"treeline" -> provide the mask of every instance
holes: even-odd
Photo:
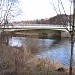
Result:
[[[67,25],[68,22],[69,24],[70,20],[70,16],[72,19],[72,16],[63,14],[61,15],[57,15],[46,20],[47,19],[36,20],[36,24],[56,24],[63,25],[61,24]]]
[[[71,16],[69,15],[61,14],[63,15],[58,14],[60,15],[57,15],[53,17],[47,19],[43,19],[39,20],[40,19],[34,20],[28,20],[26,21],[14,22],[17,23],[30,24],[53,24],[56,25],[54,24],[63,25],[61,24],[67,25],[70,21],[70,16],[72,19],[72,14]]]

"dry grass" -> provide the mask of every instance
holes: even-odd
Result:
[[[68,71],[62,72],[57,71],[57,69],[61,67],[63,65],[58,62],[53,62],[49,60],[51,59],[45,58],[47,59],[43,59],[35,57],[32,56],[31,51],[27,50],[25,49],[27,48],[21,48],[23,47],[19,48],[13,47],[14,48],[5,45],[4,44],[0,45],[0,75],[68,75]]]
[[[29,68],[30,73],[33,73],[31,74],[26,74],[29,75],[68,75],[67,71],[63,72],[61,72],[57,71],[57,66],[55,66],[52,64],[54,63],[49,60],[50,59],[45,59],[35,58],[31,58],[27,63],[27,65]],[[59,63],[58,67],[61,67],[61,64]],[[57,63],[54,64],[57,65]],[[26,70],[26,72],[27,72],[27,71]]]

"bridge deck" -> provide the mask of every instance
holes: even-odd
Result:
[[[4,29],[8,31],[23,30],[34,29],[51,29],[56,30],[67,31],[65,26],[64,28],[63,25],[56,25],[44,24],[24,24],[26,25],[22,24],[23,25],[18,24],[20,25],[11,25],[7,26],[3,27],[5,26],[0,26],[0,29]],[[69,28],[71,27],[67,26],[68,29],[71,29]]]

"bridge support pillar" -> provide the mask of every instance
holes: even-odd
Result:
[[[69,32],[65,31],[61,31],[61,37],[70,37],[70,36]]]

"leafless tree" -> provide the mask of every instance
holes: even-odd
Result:
[[[69,25],[64,25],[64,21],[62,17],[62,15],[61,18],[62,18],[63,25],[70,34],[71,37],[71,56],[70,56],[70,67],[69,67],[69,75],[73,75],[72,70],[73,68],[72,67],[73,66],[73,51],[74,51],[75,0],[69,0],[71,4],[70,4],[70,7],[69,7],[70,8],[70,15],[69,18],[67,16],[65,11],[65,7],[63,6],[62,0],[58,0],[58,9],[56,7],[53,2],[51,3],[53,5],[53,7],[56,12],[58,14],[58,11],[60,14],[61,15],[60,5],[61,5],[62,9],[63,9],[63,11],[68,20],[69,19]],[[73,5],[73,17],[71,13],[72,5]],[[71,27],[68,29],[67,26]],[[59,5],[59,4],[61,4]]]
[[[19,6],[19,0],[0,0],[0,28],[1,26],[5,28],[5,26],[9,26],[11,24],[9,23],[14,17],[18,16],[21,13],[21,9],[18,6]],[[17,63],[16,62],[17,62],[17,58],[18,56],[17,56],[17,51],[16,51],[16,56],[14,56],[15,57],[15,69],[17,69],[17,67],[16,67]],[[10,38],[8,36],[6,36],[7,38],[6,38],[7,39],[7,45],[9,40],[8,39]],[[1,36],[3,38],[4,36]],[[17,70],[15,70],[15,73]],[[5,50],[8,51],[8,50]],[[10,54],[10,53],[7,53]],[[3,39],[3,40],[5,40]],[[4,30],[3,30],[4,31]],[[16,56],[17,56],[17,57]]]
[[[0,0],[0,25],[4,25],[4,28],[6,24],[7,25],[10,20],[16,16],[18,16],[20,14],[21,10],[18,6],[19,2],[19,0]]]

